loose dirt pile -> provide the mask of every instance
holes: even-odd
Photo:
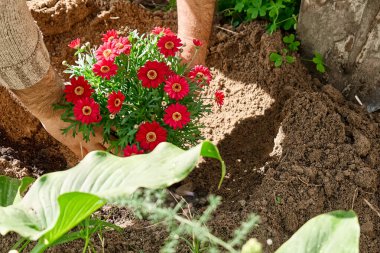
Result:
[[[214,112],[203,120],[207,127],[204,132],[205,136],[217,143],[228,169],[228,174],[221,189],[217,190],[220,172],[218,164],[211,161],[204,162],[183,184],[194,185],[191,189],[200,196],[210,193],[222,196],[223,202],[210,225],[219,236],[227,237],[250,212],[261,215],[261,225],[250,235],[264,242],[269,238],[273,240],[273,246],[266,246],[266,252],[272,252],[295,232],[307,220],[319,214],[338,209],[352,209],[357,212],[361,226],[361,252],[376,253],[380,244],[380,217],[365,203],[365,199],[374,206],[379,208],[380,137],[379,116],[374,114],[374,120],[359,106],[345,100],[341,93],[330,85],[324,85],[309,75],[298,56],[295,63],[276,68],[268,61],[269,53],[283,49],[281,32],[269,36],[265,31],[265,23],[256,22],[239,27],[235,33],[214,28],[207,65],[212,68],[215,78],[211,85],[213,90],[222,89],[226,94],[225,104],[221,110],[215,106]],[[105,4],[90,1],[77,7],[74,1],[52,1],[51,6],[38,4],[32,1],[33,14],[45,35],[45,40],[55,67],[62,71],[61,61],[65,60],[72,61],[72,51],[66,45],[76,37],[95,44],[100,44],[99,35],[112,27],[122,32],[135,29],[145,33],[155,26],[164,25],[176,29],[174,13],[151,12],[131,3],[113,1]],[[49,137],[38,122],[13,102],[4,90],[0,90],[0,105],[3,112],[0,116],[1,137],[0,142],[0,173],[14,176],[35,175],[64,168],[69,164],[75,163],[72,154]],[[125,227],[123,234],[111,233],[106,236],[105,252],[158,252],[166,234],[164,230],[157,226],[146,228],[147,222],[135,220],[128,210],[108,207],[101,212],[107,219]],[[83,243],[78,242],[53,250],[57,252],[78,252]],[[14,241],[13,237],[8,237],[1,242],[4,250]],[[194,203],[198,212],[205,206],[201,203]]]

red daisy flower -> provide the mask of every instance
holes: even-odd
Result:
[[[126,37],[121,37],[117,39],[115,39],[115,47],[117,54],[119,54],[123,53],[127,55],[130,53],[131,48],[131,44],[128,38]]]
[[[225,96],[223,92],[223,91],[218,90],[218,91],[215,92],[215,100],[218,106],[220,107],[224,104],[224,100]]]
[[[77,102],[74,106],[73,110],[75,118],[79,121],[85,124],[89,124],[97,122],[99,122],[102,118],[100,114],[99,104],[98,104],[91,98],[87,97],[77,101]]]
[[[78,38],[73,40],[68,44],[69,47],[75,49],[79,48],[80,44],[80,39]]]
[[[170,28],[158,27],[154,27],[152,31],[152,33],[158,35],[162,34],[166,35],[170,35],[171,36],[176,34],[172,32]]]
[[[178,52],[180,47],[184,44],[181,43],[181,40],[175,35],[163,35],[165,36],[161,37],[157,43],[157,47],[158,46],[161,53],[166,57],[171,56],[175,56],[176,52]]]
[[[159,143],[166,141],[167,137],[167,131],[162,127],[155,121],[151,122],[153,123],[148,122],[141,124],[136,134],[136,139],[139,143],[140,145],[143,149],[152,151]]]
[[[201,40],[197,39],[193,39],[193,43],[196,47],[200,47],[204,44],[203,43]]]
[[[65,92],[65,97],[68,102],[76,103],[77,100],[82,99],[86,97],[90,97],[91,95],[94,91],[89,84],[87,80],[85,80],[83,76],[79,76],[78,78],[71,78],[70,81],[71,85],[65,85],[64,94]]]
[[[174,129],[180,128],[180,129],[190,122],[190,114],[187,109],[187,107],[178,103],[174,104],[172,104],[168,106],[165,110],[164,118],[163,118],[165,123]]]
[[[118,38],[118,35],[116,30],[112,29],[113,30],[109,30],[104,34],[103,35],[102,41],[105,42],[109,42],[113,40]]]
[[[123,149],[124,157],[127,157],[140,154],[144,154],[144,151],[143,150],[139,150],[136,144],[131,145],[127,146],[126,146],[124,150]]]
[[[117,54],[117,50],[115,46],[117,44],[113,41],[109,41],[111,42],[106,42],[102,45],[96,50],[96,58],[98,61],[101,60],[114,61],[115,57],[119,54]]]
[[[109,111],[111,114],[115,114],[119,112],[125,99],[125,97],[122,93],[121,91],[115,92],[114,90],[109,96],[108,98],[108,102],[107,107]]]
[[[178,75],[172,75],[166,80],[166,84],[164,87],[165,92],[168,94],[171,99],[180,100],[184,98],[189,92],[189,85],[185,78]]]
[[[101,60],[102,61],[98,61],[93,67],[93,71],[94,71],[96,75],[100,76],[109,80],[111,76],[112,76],[116,75],[118,68],[118,67],[113,61]]]
[[[146,87],[147,88],[156,88],[165,80],[165,76],[169,73],[169,68],[165,63],[156,61],[147,61],[144,66],[140,67],[137,74],[138,78],[142,81],[142,86]]]
[[[199,83],[203,82],[204,80],[208,85],[212,79],[212,77],[209,69],[206,67],[202,65],[197,65],[193,67],[189,73],[189,78]]]

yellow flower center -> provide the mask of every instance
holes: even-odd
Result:
[[[111,49],[107,49],[103,51],[103,55],[106,59],[107,58],[112,54],[112,50]]]
[[[114,105],[117,107],[121,105],[121,100],[118,98],[116,98],[114,102]]]
[[[174,48],[174,43],[171,41],[167,41],[169,42],[166,42],[164,46],[165,46],[165,48],[169,50]]]
[[[90,106],[84,106],[82,109],[82,111],[83,115],[88,116],[91,114],[92,110]]]
[[[176,92],[180,92],[182,88],[181,86],[182,85],[178,83],[174,83],[172,86],[172,90]]]
[[[108,42],[112,41],[113,39],[114,41],[114,36],[110,36],[108,39]]]
[[[196,75],[197,79],[198,77],[199,79],[204,78],[204,74],[202,72],[198,72]]]
[[[102,66],[100,69],[101,72],[104,73],[108,73],[110,71],[110,67],[108,66]]]
[[[146,135],[146,141],[148,142],[152,142],[156,141],[157,137],[155,133],[153,132],[148,132]]]
[[[152,80],[156,79],[158,74],[157,73],[155,70],[149,70],[147,73],[147,75],[148,79]]]
[[[182,119],[182,115],[178,112],[176,112],[172,114],[172,119],[175,121],[180,121]]]
[[[123,44],[119,42],[116,44],[116,47],[119,49],[123,49],[124,48],[124,44]]]
[[[81,86],[79,86],[74,89],[74,93],[79,96],[83,94],[84,92],[84,88]]]

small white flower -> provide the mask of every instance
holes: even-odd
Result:
[[[109,117],[111,120],[115,118],[115,114],[110,114]]]
[[[134,129],[138,129],[139,127],[140,126],[136,124],[135,126],[134,124]]]
[[[167,103],[166,101],[162,101],[161,105],[164,107],[168,104]]]

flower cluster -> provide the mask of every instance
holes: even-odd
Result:
[[[63,130],[64,134],[72,131],[75,136],[79,131],[87,142],[96,127],[102,127],[104,142],[109,144],[111,150],[118,153],[122,150],[125,156],[129,156],[151,151],[160,143],[166,141],[171,142],[178,146],[185,148],[195,144],[202,138],[200,131],[201,125],[200,118],[210,111],[212,106],[210,98],[205,97],[205,90],[210,84],[212,77],[209,69],[205,66],[197,65],[189,69],[188,65],[182,62],[180,55],[183,44],[176,34],[168,28],[155,27],[150,34],[140,35],[133,31],[127,36],[122,36],[114,30],[107,31],[102,37],[103,44],[95,49],[90,48],[88,44],[81,46],[78,38],[68,45],[76,50],[77,60],[75,65],[68,65],[66,72],[71,75],[70,81],[65,87],[65,101],[56,107],[64,110],[62,120],[71,123],[69,127]],[[217,105],[221,106],[225,96],[218,90],[214,99]],[[193,43],[196,51],[202,46],[203,42],[194,39]]]

